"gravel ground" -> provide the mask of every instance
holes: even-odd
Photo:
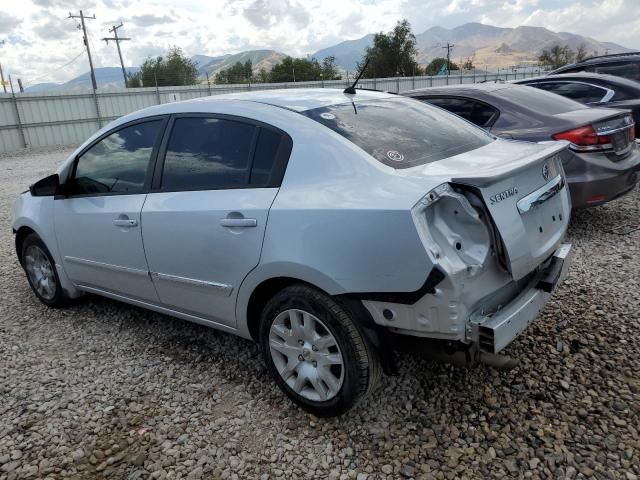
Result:
[[[605,233],[609,227],[640,221],[640,191],[610,205],[574,214],[570,231],[576,254],[569,277],[534,325],[506,350],[521,363],[512,371],[498,371],[484,366],[469,370],[434,364],[411,356],[402,356],[399,376],[384,378],[373,398],[341,418],[325,420],[304,413],[287,400],[270,379],[256,347],[249,341],[91,295],[66,310],[49,310],[35,299],[15,258],[9,216],[11,201],[27,184],[49,173],[70,151],[61,149],[0,157],[0,350],[0,480],[19,478],[215,478],[316,478],[320,479],[431,478],[637,478],[640,474],[640,232],[624,236]]]

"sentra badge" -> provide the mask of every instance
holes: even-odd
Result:
[[[510,198],[518,193],[517,187],[513,187],[490,197],[491,206],[492,205],[499,203],[506,199]]]

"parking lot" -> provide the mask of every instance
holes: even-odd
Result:
[[[32,182],[52,172],[70,149],[54,149],[0,157],[0,424],[0,480],[19,478],[321,478],[449,478],[618,478],[631,480],[640,475],[640,230],[623,236],[608,232],[611,228],[640,223],[640,193],[637,189],[622,200],[574,214],[568,236],[576,251],[569,278],[550,301],[538,321],[504,352],[520,360],[515,370],[499,371],[484,366],[467,370],[429,362],[411,355],[400,358],[400,376],[384,378],[373,397],[344,416],[328,420],[312,417],[290,403],[269,377],[256,345],[237,337],[91,295],[66,310],[47,310],[32,293],[15,257],[9,217],[12,200]]]

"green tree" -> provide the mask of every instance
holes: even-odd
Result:
[[[323,59],[321,68],[322,78],[326,80],[338,80],[342,78],[340,74],[337,66],[335,62],[335,56],[328,56]]]
[[[578,48],[576,52],[575,59],[576,62],[580,62],[586,59],[588,55],[586,50],[586,46],[583,42]]]
[[[576,53],[567,45],[563,46],[559,45],[555,45],[548,50],[544,48],[538,59],[541,66],[548,67],[554,69],[573,62],[576,57]],[[586,52],[582,52],[583,55],[586,55]]]
[[[387,33],[381,32],[375,34],[372,47],[368,47],[362,60],[358,65],[359,71],[368,59],[369,65],[363,74],[363,78],[402,76],[420,75],[422,72],[416,60],[416,40],[409,23],[406,19],[398,22],[392,31]]]
[[[282,61],[272,66],[270,74],[270,81],[275,82],[310,81],[317,81],[323,79],[327,80],[340,78],[335,62],[335,58],[331,57],[326,57],[322,64],[315,58],[308,59],[302,58],[285,57]]]
[[[263,66],[259,71],[254,81],[261,83],[268,83],[272,80],[269,73]]]
[[[252,80],[253,68],[251,59],[248,59],[245,63],[237,62],[230,67],[222,70],[217,73],[215,77],[215,83],[220,84],[247,83]]]
[[[473,57],[468,57],[460,66],[461,69],[464,70],[473,70],[475,67],[473,63]]]
[[[145,60],[141,67],[141,81],[144,86],[174,86],[193,85],[197,83],[197,68],[194,62],[183,55],[182,51],[179,47],[175,46],[170,48],[165,56],[159,56],[154,59],[150,57]]]
[[[143,72],[139,71],[133,74],[128,72],[127,77],[127,88],[139,88],[143,86],[142,83],[142,73]]]
[[[442,57],[437,57],[432,60],[425,68],[425,75],[437,75],[444,69],[446,72],[446,67],[447,59]],[[449,63],[449,70],[458,70],[460,69],[458,65],[451,61]]]

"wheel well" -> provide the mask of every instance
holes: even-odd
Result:
[[[247,322],[250,333],[254,341],[258,342],[258,337],[260,318],[261,312],[268,301],[279,291],[293,284],[305,284],[312,285],[301,280],[288,277],[276,277],[263,282],[256,287],[250,297],[247,310]]]
[[[35,233],[33,229],[28,227],[24,226],[20,227],[16,233],[15,240],[15,247],[19,262],[22,264],[22,246],[25,239],[30,233]]]

